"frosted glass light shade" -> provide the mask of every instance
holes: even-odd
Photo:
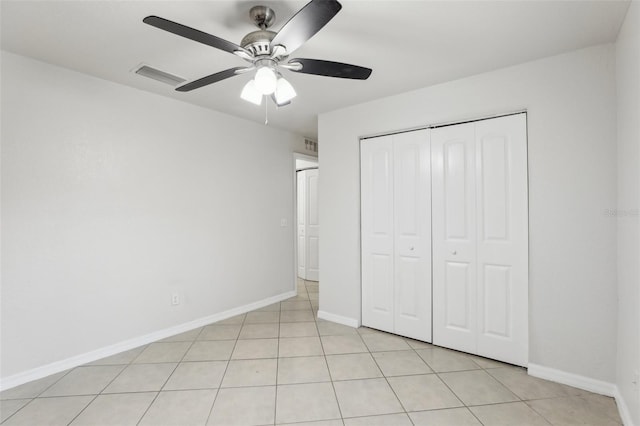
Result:
[[[270,68],[265,66],[258,69],[256,73],[254,78],[255,82],[255,87],[264,95],[269,95],[273,93],[276,89],[277,83],[277,78],[275,72]]]
[[[241,93],[241,98],[256,105],[261,105],[262,100],[263,96],[261,92],[256,88],[255,80],[250,80],[244,87]]]
[[[288,81],[281,77],[277,80],[277,84],[275,92],[275,98],[278,105],[284,104],[292,100],[297,95],[292,85]]]

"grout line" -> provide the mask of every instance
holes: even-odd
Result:
[[[205,424],[209,424],[209,421],[213,412],[214,407],[218,397],[222,388],[222,384],[226,375],[227,371],[232,359],[232,357],[239,339],[238,338],[243,326],[245,325],[246,318],[248,313],[244,313],[242,321],[240,324],[240,329],[237,337],[235,341],[225,368],[218,388],[212,404],[207,417]]]
[[[332,374],[328,364],[326,351],[325,351],[323,342],[320,333],[317,321],[315,321],[316,331],[318,332],[318,336],[322,350],[323,355],[325,364],[329,375],[329,378],[334,395],[337,407],[338,407],[340,418],[344,426],[344,418],[342,413],[342,409],[340,405],[340,402],[338,398]]]

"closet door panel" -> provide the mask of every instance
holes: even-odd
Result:
[[[431,215],[429,130],[421,130],[398,134],[393,136],[394,162],[394,222],[395,238],[394,263],[395,267],[394,284],[395,293],[394,304],[394,333],[424,341],[431,341],[431,237],[430,233]]]
[[[432,179],[433,292],[433,343],[468,352],[476,352],[477,317],[476,298],[476,259],[475,156],[475,138],[474,123],[464,124],[433,129],[431,133]]]
[[[393,281],[394,277],[394,234],[393,211],[393,148],[391,135],[361,141],[361,192],[362,284],[362,319],[363,325],[393,333],[394,311],[393,301],[394,297]]]
[[[478,345],[478,354],[518,365],[526,365],[528,360],[528,231],[526,115],[521,114],[476,122],[476,176],[478,232]]]

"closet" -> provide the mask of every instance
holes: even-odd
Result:
[[[431,199],[429,133],[427,129],[362,140],[361,148],[362,273],[363,285],[362,300],[363,308],[362,315],[363,325],[425,341],[431,341]]]
[[[528,355],[528,224],[526,113],[361,140],[362,256],[362,325],[430,342],[438,345],[519,365],[526,365]],[[406,332],[402,321],[405,317],[416,318],[410,331]],[[421,253],[416,257],[407,256],[407,250]]]

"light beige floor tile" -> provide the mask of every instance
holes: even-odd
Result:
[[[341,335],[337,336],[321,336],[321,339],[324,351],[326,355],[356,353],[368,352],[368,350],[360,336],[356,335]]]
[[[160,393],[140,422],[139,426],[182,426],[186,425],[193,426],[205,425],[216,395],[217,390],[186,390],[184,391],[164,391]]]
[[[523,400],[570,396],[572,395],[571,391],[575,390],[575,395],[581,394],[582,392],[573,388],[549,381],[530,376],[527,374],[526,370],[509,367],[507,368],[495,368],[487,370],[488,373]]]
[[[317,322],[317,324],[320,335],[324,336],[327,335],[357,335],[358,333],[356,328],[351,327],[325,320],[319,319]]]
[[[308,322],[315,321],[315,317],[311,309],[306,310],[286,311],[282,311],[280,314],[280,321],[284,323],[291,322]]]
[[[619,412],[616,402],[614,398],[601,395],[584,391],[582,391],[581,398],[587,401],[590,406],[595,408],[612,419],[617,422],[622,423]],[[573,388],[569,388],[575,391],[578,389]]]
[[[485,369],[502,368],[514,368],[516,369],[521,368],[509,364],[494,360],[483,357],[472,355],[467,355],[474,363],[478,364],[481,368]]]
[[[232,324],[224,325],[212,324],[204,327],[197,339],[198,340],[235,340],[238,336],[241,328],[241,324]]]
[[[464,371],[469,370],[477,370],[481,368],[467,356],[458,352],[439,348],[435,348],[431,349],[421,349],[416,351],[423,360],[436,372]]]
[[[324,382],[330,381],[330,377],[324,356],[316,356],[312,357],[282,358],[278,359],[278,384],[292,384],[301,383]]]
[[[276,423],[276,425],[299,426],[344,426],[342,419],[334,419],[332,420],[327,420],[308,422],[285,423]]]
[[[329,355],[326,357],[331,376],[333,380],[345,380],[358,379],[377,378],[383,376],[377,365],[369,353],[362,353],[358,354],[351,354]]]
[[[257,311],[249,312],[246,317],[244,324],[265,323],[278,323],[280,320],[280,314],[279,310],[277,311]]]
[[[280,302],[262,307],[251,312],[280,312]]]
[[[103,426],[135,426],[140,420],[155,398],[157,394],[155,391],[148,393],[132,393],[122,394],[100,395],[94,400],[82,412],[71,424],[71,426],[94,426],[98,425]]]
[[[2,426],[48,426],[67,425],[93,400],[94,396],[72,396],[70,397],[64,397],[42,398],[35,399],[21,409],[6,421]]]
[[[427,374],[433,372],[419,356],[412,350],[407,351],[377,352],[372,354],[376,362],[385,376],[398,376],[414,374]]]
[[[242,387],[251,386],[276,385],[277,359],[236,360],[230,361],[222,383],[222,387]]]
[[[298,294],[297,295],[286,300],[284,301],[309,301],[309,298],[307,293],[306,291]]]
[[[318,331],[315,322],[297,322],[293,323],[280,323],[280,337],[307,337],[318,336]]]
[[[227,365],[227,361],[204,361],[202,362],[183,362],[178,365],[163,388],[163,390],[209,389],[219,387]]]
[[[334,392],[331,383],[313,383],[310,384],[279,385],[277,389],[277,397],[276,420],[279,423],[307,422],[311,421],[334,419],[340,418],[340,413]]]
[[[356,417],[395,413],[399,413],[404,411],[393,391],[385,379],[366,379],[364,380],[355,380],[334,382],[334,386],[343,417]]]
[[[126,367],[121,365],[114,366],[96,366],[78,367],[74,369],[40,395],[43,397],[61,396],[84,395],[93,395],[98,394]]]
[[[129,364],[142,353],[146,346],[142,346],[107,357],[103,358],[87,364],[85,364],[86,366],[93,365],[125,365]]]
[[[239,335],[239,339],[245,339],[268,338],[275,338],[279,337],[279,323],[260,323],[256,324],[244,324]]]
[[[387,379],[404,407],[408,411],[417,411],[459,407],[464,405],[462,403],[435,374],[430,374],[426,375],[420,375],[393,377]]]
[[[31,401],[31,399],[15,399],[11,400],[4,400],[0,401],[0,423],[4,421],[23,407]]]
[[[408,413],[415,426],[480,426],[482,425],[474,415],[466,408],[454,408],[450,409],[445,409],[428,411],[414,412]]]
[[[445,373],[438,375],[467,406],[474,405],[480,405],[506,402],[519,401],[519,398],[500,383],[483,370],[478,370],[474,371],[465,371]]]
[[[180,362],[191,345],[191,342],[169,342],[165,343],[153,343],[147,346],[144,350],[133,362],[134,364],[149,363]]]
[[[259,425],[274,424],[276,386],[266,386],[264,387],[249,387],[220,389],[209,418],[208,425],[222,425],[226,426],[239,425]]]
[[[310,308],[310,302],[307,300],[287,300],[289,301],[285,301],[281,302],[281,311],[304,310],[309,310]]]
[[[238,340],[232,355],[232,359],[247,359],[270,358],[276,358],[278,354],[278,339],[252,339],[250,340]]]
[[[405,341],[414,349],[430,349],[435,347],[432,344],[408,338],[405,338]]]
[[[246,314],[242,314],[221,320],[214,323],[216,325],[234,325],[241,324],[245,321]]]
[[[35,398],[67,374],[68,370],[64,372],[58,373],[30,382],[15,387],[4,391],[0,393],[0,400],[19,399],[26,399]]]
[[[404,339],[398,336],[390,334],[364,334],[362,339],[371,352],[404,350],[410,350],[411,348],[405,341]]]
[[[323,350],[320,342],[320,338],[316,336],[312,337],[302,337],[280,338],[279,345],[279,357],[289,357],[306,356],[323,355]]]
[[[373,416],[350,418],[344,419],[344,425],[347,426],[411,426],[413,425],[407,414],[403,413],[399,414],[392,414]]]
[[[360,335],[371,334],[384,334],[386,335],[387,333],[382,331],[364,326],[357,328],[357,330]]]
[[[144,392],[155,391],[160,390],[176,367],[177,363],[160,363],[156,364],[130,364],[102,393]]]
[[[578,396],[579,397],[566,397],[526,401],[526,404],[552,424],[555,425],[578,425],[607,426],[620,425],[621,423],[610,418],[607,413],[603,411],[586,399]]]
[[[203,329],[203,327],[198,327],[198,328],[181,333],[168,337],[164,339],[160,340],[160,342],[191,342],[195,340]]]
[[[469,407],[472,412],[481,422],[484,426],[510,426],[514,425],[523,426],[550,426],[548,422],[523,402],[495,404]]]
[[[185,355],[182,361],[206,361],[229,360],[235,345],[235,340],[220,340],[216,341],[198,341],[193,343],[193,344]]]

